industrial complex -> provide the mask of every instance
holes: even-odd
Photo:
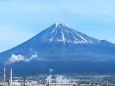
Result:
[[[91,80],[85,79],[84,78],[84,82],[82,78],[81,80],[79,79],[80,80],[75,80],[71,82],[65,82],[67,83],[63,82],[58,82],[60,83],[56,82],[49,82],[47,79],[45,82],[41,82],[41,83],[36,80],[29,79],[28,80],[26,76],[24,77],[13,77],[13,73],[11,68],[10,71],[10,75],[9,79],[6,79],[6,66],[4,66],[4,69],[3,78],[0,82],[0,86],[115,86],[115,84],[114,83],[110,83],[109,81],[110,79],[109,74],[106,78],[106,82],[101,83],[103,82],[98,82],[94,81],[96,82],[91,82]]]

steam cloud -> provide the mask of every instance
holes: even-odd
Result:
[[[36,58],[37,58],[37,57],[36,53],[35,55],[31,55],[33,56],[29,59],[25,59],[24,56],[20,55],[18,55],[12,54],[11,58],[5,63],[5,65],[9,65],[17,61],[24,61],[28,62],[33,59]]]
[[[56,83],[69,83],[71,81],[62,75],[57,75],[55,81],[56,79]]]
[[[28,62],[35,58],[37,58],[37,55],[31,55],[33,56],[29,59],[25,59],[24,61],[28,61]]]
[[[46,78],[47,82],[51,83],[52,81],[52,75],[47,76],[47,80]]]
[[[51,78],[54,76],[50,75],[48,77],[47,75],[47,79],[46,77],[47,82],[52,83],[50,82],[63,83],[70,83],[71,81],[71,79],[69,79],[63,75],[55,75],[55,78]]]
[[[49,71],[51,74],[54,70],[53,69],[49,69]]]

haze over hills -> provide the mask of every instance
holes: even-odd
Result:
[[[55,69],[59,72],[63,71],[63,68],[65,68],[66,72],[73,72],[71,71],[77,72],[74,68],[72,69],[72,66],[79,64],[82,66],[85,64],[81,64],[85,62],[91,64],[92,62],[96,62],[97,65],[97,62],[113,62],[114,64],[115,58],[115,44],[113,44],[105,40],[100,40],[90,37],[85,34],[75,30],[68,26],[64,24],[60,24],[56,23],[38,34],[29,40],[11,49],[4,52],[0,53],[0,63],[2,64],[6,63],[10,64],[16,62],[14,61],[18,61],[14,64],[18,66],[18,68],[19,68],[23,65],[18,62],[22,61],[20,62],[24,61],[25,63],[30,61],[30,63],[26,63],[30,65],[25,68],[29,68],[31,64],[38,64],[36,65],[43,73],[47,68],[47,70],[51,68]],[[58,71],[58,63],[60,63],[60,66],[62,70]],[[67,69],[66,66],[67,63],[71,68],[71,69]],[[77,68],[79,67],[77,66],[76,66]],[[42,65],[41,67],[39,66]],[[80,61],[81,63],[79,63]],[[13,67],[15,67],[14,65]],[[89,67],[88,69],[90,69]],[[86,71],[85,69],[84,71]],[[82,70],[82,67],[81,68]]]

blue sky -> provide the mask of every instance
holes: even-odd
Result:
[[[47,28],[56,22],[66,24],[70,26],[78,31],[82,32],[92,37],[102,40],[107,40],[115,44],[115,0],[0,0],[0,52],[7,50],[22,43],[40,32],[41,31]]]

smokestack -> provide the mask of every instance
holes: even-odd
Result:
[[[12,68],[10,71],[10,85],[12,86]]]
[[[6,66],[4,64],[4,79],[3,77],[5,83],[6,79]]]

